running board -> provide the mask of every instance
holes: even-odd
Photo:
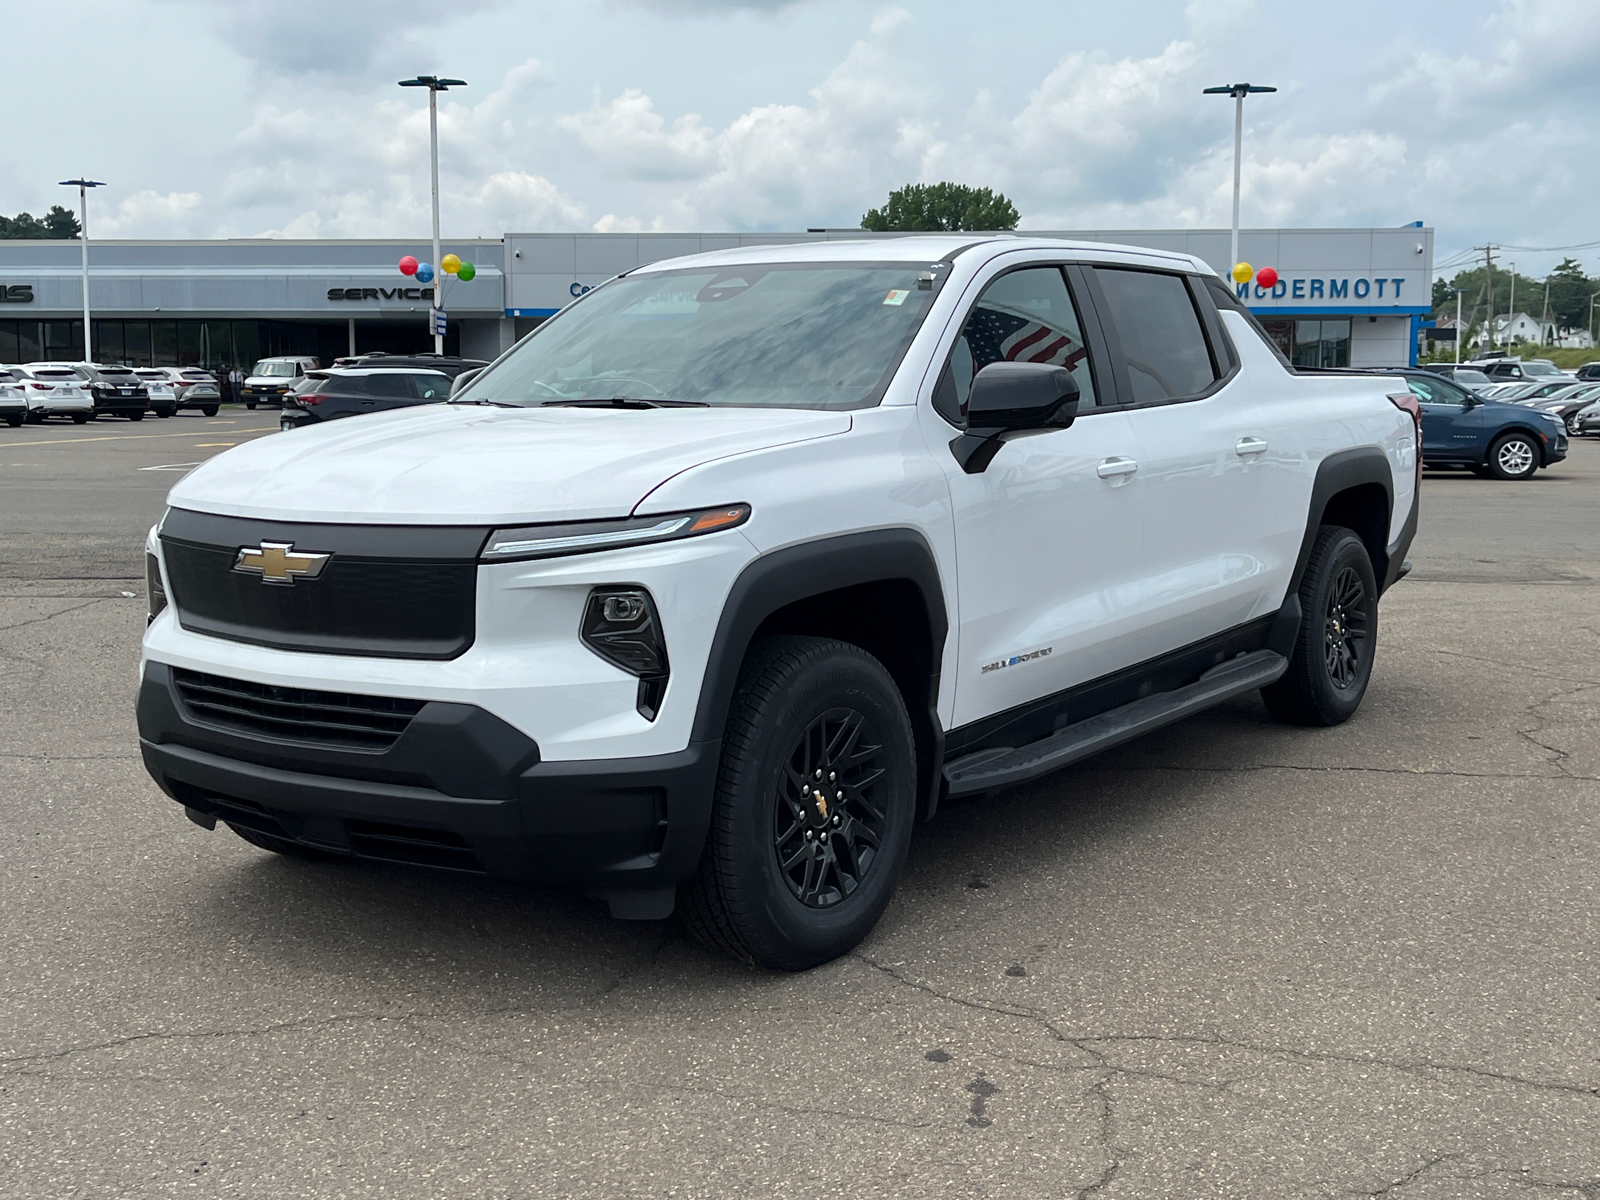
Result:
[[[1194,683],[1169,691],[1150,695],[1066,727],[1042,739],[1018,748],[1000,747],[979,751],[954,760],[943,768],[949,796],[959,796],[995,790],[1025,782],[1115,746],[1235,696],[1263,687],[1283,676],[1289,660],[1267,649],[1241,655],[1208,671]]]

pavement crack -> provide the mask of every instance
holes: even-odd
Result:
[[[1429,1160],[1413,1171],[1374,1190],[1364,1189],[1349,1189],[1346,1194],[1374,1198],[1386,1195],[1408,1185],[1433,1168],[1445,1162],[1461,1158],[1462,1154],[1455,1153],[1438,1156]]]
[[[851,952],[848,956],[887,976],[906,988],[924,993],[942,1001],[977,1011],[982,1011],[1029,1021],[1046,1030],[1055,1040],[1069,1043],[1073,1041],[1036,1010],[1022,1007],[986,1003],[942,992],[926,984],[910,979],[893,968],[880,963],[858,952]]]
[[[6,632],[22,628],[30,625],[47,622],[105,601],[110,598],[96,598],[41,617],[32,618],[6,625],[0,626],[0,632]]]

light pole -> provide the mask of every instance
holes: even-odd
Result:
[[[102,182],[79,178],[67,181],[60,181],[60,186],[78,186],[80,193],[80,234],[82,258],[82,291],[84,334],[84,361],[92,363],[89,284],[88,240],[86,196],[88,189],[106,185]]]
[[[1591,335],[1591,345],[1595,344],[1596,336],[1594,326],[1595,322],[1594,317],[1595,299],[1600,296],[1600,292],[1591,293],[1590,304],[1590,311],[1589,324]]]
[[[1232,222],[1232,233],[1229,271],[1239,263],[1240,196],[1241,176],[1243,102],[1247,95],[1255,93],[1269,93],[1277,91],[1275,87],[1252,85],[1248,83],[1238,83],[1229,85],[1205,88],[1203,94],[1231,95],[1236,102]]]
[[[439,208],[437,109],[437,93],[453,86],[466,86],[465,81],[420,75],[413,79],[399,82],[400,87],[425,87],[429,89],[430,140],[432,200],[433,299],[429,325],[434,329],[435,353],[442,355],[444,338],[437,328],[437,312],[442,306],[442,281],[444,273],[440,266],[440,231]]]

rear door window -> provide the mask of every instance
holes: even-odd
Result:
[[[412,385],[411,377],[403,374],[375,374],[367,377],[365,389],[366,394],[377,397],[392,399],[416,399],[416,393]]]
[[[423,400],[444,399],[449,395],[451,381],[446,378],[420,374],[412,377],[417,396]]]
[[[1219,377],[1196,307],[1182,275],[1133,269],[1097,267],[1093,270],[1105,297],[1135,404],[1192,398],[1205,392]]]

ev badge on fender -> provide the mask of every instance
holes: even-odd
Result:
[[[293,584],[295,577],[317,578],[331,557],[329,553],[293,552],[293,544],[262,541],[258,548],[240,547],[233,571],[260,574],[265,582],[274,583]]]

